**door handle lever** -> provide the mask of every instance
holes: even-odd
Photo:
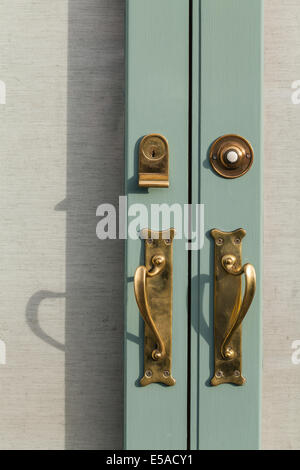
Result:
[[[152,350],[152,359],[156,361],[165,357],[166,352],[164,343],[158,330],[152,318],[148,301],[147,294],[147,290],[146,281],[147,277],[152,278],[160,274],[165,266],[165,256],[157,255],[152,257],[152,263],[153,267],[149,270],[144,266],[138,267],[135,273],[134,280],[134,290],[136,299],[141,315],[148,326],[152,332],[155,339],[157,343],[157,349]]]
[[[172,360],[172,301],[173,279],[173,241],[175,233],[174,229],[157,232],[145,228],[141,233],[141,237],[145,240],[145,265],[139,266],[136,270],[134,278],[134,291],[137,304],[141,315],[145,323],[144,336],[144,375],[140,381],[141,386],[145,386],[151,383],[161,383],[171,386],[175,384],[175,380],[172,376],[171,370]]]
[[[221,353],[224,359],[230,359],[234,357],[235,352],[229,345],[233,335],[243,321],[250,307],[255,295],[256,287],[256,274],[254,266],[248,263],[238,270],[236,267],[236,257],[232,255],[225,255],[222,259],[222,265],[225,271],[231,275],[238,276],[245,275],[245,291],[242,303],[239,309],[237,309],[237,313],[233,310],[232,316],[230,320],[230,325],[229,329],[226,333],[221,349]]]
[[[214,286],[214,332],[215,372],[210,384],[215,386],[225,383],[232,383],[236,385],[243,385],[246,380],[242,375],[242,345],[241,341],[242,333],[242,323],[251,305],[255,295],[256,287],[256,275],[254,266],[249,263],[242,265],[242,240],[246,234],[245,229],[239,229],[232,232],[225,232],[214,229],[211,234],[215,241]],[[245,286],[244,295],[242,299],[242,276],[245,275]]]

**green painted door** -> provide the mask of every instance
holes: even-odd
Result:
[[[126,101],[126,191],[128,208],[127,227],[130,232],[126,241],[124,385],[125,391],[125,449],[258,449],[260,444],[260,391],[262,362],[261,347],[262,199],[262,0],[127,0]],[[242,349],[243,375],[247,380],[243,386],[224,384],[214,387],[210,383],[214,372],[214,241],[209,233],[214,229],[229,232],[242,228],[248,233],[243,240],[242,261],[254,265],[257,277],[256,295],[242,325]],[[134,276],[137,267],[145,263],[144,241],[139,236],[139,229],[164,230],[174,226],[178,236],[173,241],[173,289],[172,374],[176,380],[174,387],[156,383],[143,387],[139,383],[144,373],[144,323],[134,296]],[[251,143],[254,151],[253,165],[247,173],[237,178],[224,178],[213,170],[209,157],[211,146],[220,137],[228,134],[241,135]],[[165,136],[169,144],[169,188],[139,188],[139,148],[142,137],[155,132]],[[152,220],[151,209],[163,204],[170,209],[181,207],[181,221],[174,216],[167,223],[164,217]],[[188,245],[190,234],[197,229],[200,220],[198,244]],[[197,205],[203,204],[197,213]],[[192,216],[186,222],[187,213]]]

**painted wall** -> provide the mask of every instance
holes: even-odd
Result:
[[[0,81],[0,195],[0,339],[6,343],[6,365],[0,364],[0,449],[120,448],[122,444],[122,428],[123,246],[121,242],[100,242],[96,237],[96,207],[103,202],[116,203],[123,189],[124,34],[124,0],[53,0],[49,2],[31,0],[2,0],[0,21],[0,79],[6,86],[6,104],[3,104],[3,86]],[[292,342],[300,340],[299,237],[299,212],[300,158],[298,140],[300,121],[300,105],[292,104],[292,82],[300,79],[300,5],[298,0],[265,0],[265,225],[263,447],[275,449],[300,449],[300,366],[292,363]]]
[[[292,343],[298,340],[298,350],[300,343],[300,268],[299,264],[300,252],[300,219],[300,150],[299,145],[300,105],[293,104],[291,98],[293,91],[290,84],[300,79],[300,5],[299,0],[265,0],[265,165],[264,188],[265,192],[264,289],[264,353],[263,398],[263,447],[269,449],[300,449],[300,365],[292,364]]]
[[[0,105],[0,199],[0,337],[7,345],[7,365],[0,365],[0,449],[119,448],[122,444],[122,407],[123,259],[122,244],[118,242],[101,243],[96,236],[96,207],[104,201],[117,203],[123,184],[123,95],[124,81],[123,34],[124,4],[123,0],[75,0],[69,1],[3,0],[1,4],[0,27],[0,78],[6,85],[6,105]]]

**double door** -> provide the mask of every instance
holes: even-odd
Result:
[[[127,44],[126,67],[126,171],[127,227],[125,289],[125,384],[125,449],[257,449],[260,445],[260,433],[262,306],[261,274],[262,248],[262,0],[127,0],[126,24]]]

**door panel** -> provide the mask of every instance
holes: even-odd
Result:
[[[151,204],[176,203],[183,204],[188,202],[188,144],[189,80],[189,0],[128,0],[127,5],[127,66],[126,191],[129,209],[133,204],[142,203],[149,209]],[[177,386],[167,387],[156,383],[142,388],[139,383],[144,371],[144,351],[143,347],[144,325],[134,297],[133,278],[137,267],[144,264],[143,242],[139,239],[128,239],[126,247],[126,266],[125,373],[125,449],[185,449],[187,437],[187,322],[188,257],[184,240],[174,240],[173,297],[173,362],[172,371]],[[138,189],[138,149],[141,138],[149,133],[161,133],[168,139],[170,150],[170,189],[155,188]],[[152,230],[167,229],[171,227],[150,226]]]
[[[205,240],[203,249],[198,253],[193,251],[192,272],[191,374],[191,446],[195,449],[255,449],[259,447],[260,437],[261,355],[261,268],[262,226],[262,16],[263,1],[256,0],[204,0],[193,2],[193,167],[193,203],[200,202],[205,205]],[[247,379],[246,385],[240,387],[226,384],[211,388],[210,381],[214,374],[214,245],[209,231],[215,228],[227,232],[243,227],[248,232],[243,241],[243,263],[249,262],[255,266],[257,277],[257,291],[252,305],[243,323],[243,374]],[[226,179],[219,176],[211,169],[208,157],[210,146],[216,139],[225,134],[238,134],[248,139],[254,148],[254,163],[248,174],[236,179]]]

